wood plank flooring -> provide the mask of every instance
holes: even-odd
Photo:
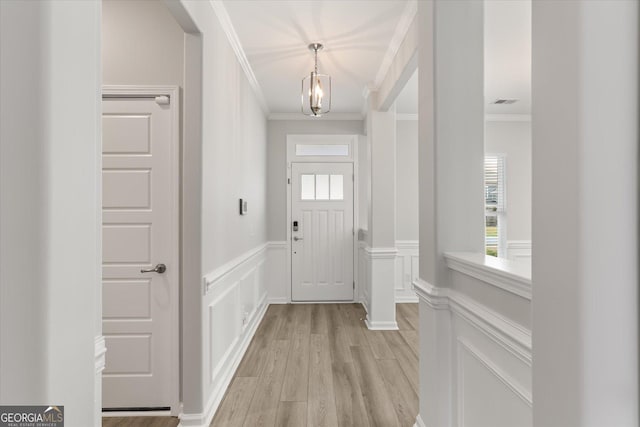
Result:
[[[364,324],[365,311],[360,304],[294,304],[270,306],[211,425],[213,427],[241,426],[250,427],[258,426],[333,427],[354,426],[413,427],[418,411],[418,304],[397,304],[398,331],[369,331]],[[233,388],[237,381],[255,381],[257,386],[239,393]],[[244,406],[246,411],[239,410]]]
[[[418,410],[418,304],[397,304],[396,314],[400,331],[369,331],[364,324],[365,311],[360,304],[292,304],[270,306],[254,337],[212,422],[211,427],[243,426],[248,427],[343,427],[352,426],[409,427],[414,425]],[[173,427],[177,425],[176,418],[103,418],[103,427]]]

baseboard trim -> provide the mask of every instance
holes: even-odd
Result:
[[[117,411],[101,412],[101,418],[122,417],[151,417],[149,416],[158,417],[170,417],[172,412],[168,410],[166,411]]]
[[[254,316],[244,335],[238,345],[238,350],[230,357],[231,362],[225,373],[221,375],[218,385],[212,393],[207,403],[204,413],[200,414],[179,414],[180,422],[178,427],[208,427],[211,423],[216,412],[220,405],[238,367],[248,348],[250,343],[270,304],[267,300],[265,295],[261,301],[259,309]]]
[[[273,298],[268,298],[267,300],[267,304],[276,304],[274,305],[288,304],[289,302],[289,300],[285,297],[277,297]]]
[[[396,304],[403,303],[418,303],[419,299],[417,295],[412,295],[400,294],[396,293],[395,298],[395,302]]]
[[[365,320],[366,327],[370,330],[399,330],[397,322],[393,321],[369,321],[368,316]]]

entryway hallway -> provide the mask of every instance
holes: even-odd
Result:
[[[270,305],[231,383],[211,425],[216,427],[245,426],[324,426],[328,427],[361,426],[409,427],[414,425],[418,410],[418,304],[396,304],[396,313],[399,331],[370,331],[364,324],[365,311],[360,304],[291,304],[287,305]],[[160,419],[153,420],[156,424],[149,424],[150,418],[105,419],[103,426],[171,426]]]

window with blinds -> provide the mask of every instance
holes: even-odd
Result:
[[[485,250],[487,255],[496,256],[501,256],[504,250],[504,246],[506,227],[505,177],[505,157],[502,155],[486,155],[484,166],[485,210]]]

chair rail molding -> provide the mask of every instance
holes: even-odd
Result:
[[[510,320],[496,312],[476,302],[470,298],[454,290],[448,288],[436,287],[421,279],[417,279],[413,284],[415,290],[420,300],[437,310],[449,310],[459,315],[528,365],[532,365],[532,344],[531,331]]]
[[[204,296],[208,295],[216,286],[224,281],[226,277],[227,277],[245,265],[249,263],[258,257],[263,255],[268,246],[268,243],[264,243],[246,252],[221,266],[204,277]]]
[[[205,427],[209,425],[220,404],[237,368],[249,345],[259,324],[267,310],[268,253],[269,243],[265,242],[249,250],[212,271],[203,277],[204,293],[202,301],[203,369],[203,399],[204,407],[202,413],[180,413],[180,425],[184,427]]]
[[[418,299],[412,287],[412,282],[419,278],[419,241],[415,240],[397,240],[395,244],[397,249],[396,266],[396,276],[394,285],[395,291],[395,303],[417,303]]]
[[[480,416],[488,425],[515,425],[530,426],[532,421],[532,346],[531,331],[492,308],[488,307],[461,291],[448,287],[438,287],[420,279],[413,281],[413,287],[420,300],[421,352],[426,358],[420,363],[421,387],[426,387],[428,398],[432,402],[429,412],[421,414],[426,419],[417,418],[415,426],[428,425],[465,425],[465,420]],[[502,419],[491,410],[499,401],[504,407],[509,419]],[[425,385],[425,381],[435,381],[437,385]],[[509,295],[506,290],[500,288],[503,295]],[[424,360],[431,360],[427,365]]]
[[[444,254],[447,266],[451,269],[475,278],[489,284],[511,293],[517,295],[530,301],[532,297],[532,284],[530,276],[530,269],[527,273],[523,268],[513,261],[484,256],[483,254],[469,253],[455,253],[451,252]]]

